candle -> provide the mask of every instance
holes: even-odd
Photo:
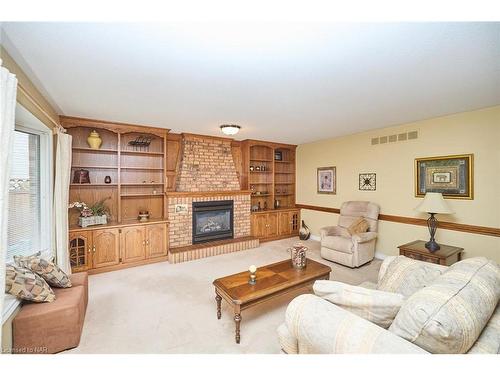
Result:
[[[251,265],[249,268],[249,272],[251,273],[255,273],[257,269],[258,268],[254,265]]]

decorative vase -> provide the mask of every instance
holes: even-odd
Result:
[[[306,266],[307,262],[306,251],[309,249],[301,244],[303,243],[296,243],[296,244],[292,246],[289,250],[290,251],[292,264],[295,269],[304,269]]]
[[[87,139],[88,145],[89,143],[90,148],[94,149],[98,149],[101,147],[102,141],[98,132],[94,130],[92,130],[88,138]]]
[[[302,240],[308,240],[311,234],[310,230],[305,223],[303,219],[302,221],[302,225],[299,231],[299,238]]]

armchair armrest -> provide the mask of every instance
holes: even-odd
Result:
[[[353,242],[362,243],[368,242],[373,240],[377,238],[377,233],[375,232],[366,232],[362,233],[354,234],[352,237]]]
[[[291,336],[296,338],[298,343],[298,353],[303,354],[340,354],[355,353],[359,354],[370,353],[403,353],[410,354],[427,353],[423,349],[388,331],[317,296],[306,294],[295,298],[289,305],[286,312],[286,326]]]
[[[328,236],[336,236],[351,237],[347,229],[339,226],[327,226],[329,227],[324,227],[320,229],[320,233],[321,239]]]

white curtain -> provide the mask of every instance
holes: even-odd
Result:
[[[15,115],[17,84],[17,78],[5,68],[1,66],[1,59],[0,61],[0,323],[3,310],[5,287],[5,272],[7,241],[7,235],[8,213],[10,162],[15,124]],[[2,342],[2,332],[0,324],[0,349]]]
[[[60,268],[68,274],[72,273],[71,272],[68,249],[68,215],[69,193],[72,153],[72,137],[58,129],[56,131],[56,144],[55,174],[54,193],[54,206],[55,240],[55,253],[56,261]]]

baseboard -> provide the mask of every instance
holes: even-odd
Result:
[[[377,251],[376,253],[375,251],[375,258],[381,260],[383,260],[388,256],[382,253]],[[315,235],[311,235],[310,238],[310,239],[315,241],[319,241],[321,240],[320,236]]]

